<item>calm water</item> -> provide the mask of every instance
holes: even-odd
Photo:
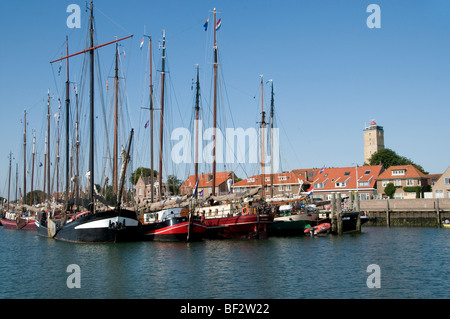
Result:
[[[434,298],[450,298],[450,229],[424,228],[363,227],[363,234],[318,237],[272,238],[265,240],[237,240],[207,241],[195,243],[169,243],[147,242],[112,244],[75,244],[60,242],[40,237],[30,232],[5,230],[0,226],[0,299],[15,298],[184,298],[247,298],[283,299],[304,298]],[[66,282],[70,274],[66,271],[69,264],[78,264],[81,271],[81,288],[68,288]],[[366,282],[371,273],[367,272],[367,266],[377,264],[381,269],[380,288],[368,288]]]

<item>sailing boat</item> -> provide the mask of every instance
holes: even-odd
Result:
[[[107,242],[128,241],[137,239],[139,223],[135,211],[128,210],[121,207],[121,199],[125,178],[124,178],[128,163],[132,139],[134,131],[132,129],[130,135],[127,147],[127,151],[122,152],[122,166],[119,191],[117,195],[118,199],[116,207],[112,209],[96,210],[94,200],[94,88],[94,52],[97,48],[123,40],[132,36],[119,39],[100,45],[94,46],[93,30],[93,2],[91,0],[90,7],[89,32],[90,36],[90,47],[83,51],[59,59],[51,62],[56,62],[82,53],[89,52],[90,56],[90,130],[89,171],[90,175],[89,206],[89,210],[74,214],[70,217],[63,214],[62,218],[58,220],[53,219],[46,213],[42,214],[38,224],[38,233],[58,240],[79,243]],[[67,109],[69,108],[68,97],[68,90],[67,93]],[[66,174],[67,183],[71,182]]]
[[[140,237],[144,240],[165,241],[192,241],[201,240],[207,228],[202,224],[199,216],[193,216],[189,201],[187,196],[181,199],[169,200],[162,200],[162,160],[163,150],[162,146],[163,140],[164,106],[164,91],[165,69],[165,32],[163,29],[162,52],[161,85],[161,104],[160,127],[160,137],[159,180],[159,202],[149,204],[142,207],[143,216],[141,223]],[[150,109],[152,117],[153,105],[153,96],[151,78],[151,59],[150,62]],[[199,84],[198,68],[197,71],[197,106],[198,108]],[[150,39],[149,49],[151,58],[151,37]],[[153,151],[153,141],[151,138],[151,148]],[[153,181],[151,191],[153,196]]]
[[[36,231],[35,220],[35,216],[36,210],[32,206],[28,206],[26,202],[27,193],[26,192],[26,127],[27,123],[26,116],[26,109],[24,112],[24,179],[24,192],[22,201],[22,205],[19,209],[19,211],[10,211],[9,208],[10,203],[9,200],[9,195],[10,185],[8,188],[8,207],[7,212],[2,213],[0,219],[0,225],[6,229],[25,230]],[[9,186],[11,180],[11,167],[12,153],[10,153],[9,175]]]
[[[253,196],[257,195],[258,191],[250,193],[246,192],[241,194],[233,194],[222,196],[216,196],[216,141],[217,107],[217,80],[218,58],[218,49],[216,37],[216,32],[221,23],[216,21],[216,10],[214,7],[214,22],[213,26],[214,34],[214,42],[213,51],[214,61],[213,65],[214,69],[214,99],[213,103],[214,107],[213,116],[213,140],[212,193],[209,198],[206,206],[200,206],[196,208],[196,214],[200,214],[204,224],[207,228],[207,232],[205,236],[208,238],[263,238],[267,237],[267,225],[273,222],[273,216],[267,213],[263,204],[264,196],[264,186],[262,189],[263,195],[262,200],[254,199]]]

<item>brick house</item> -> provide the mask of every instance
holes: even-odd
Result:
[[[306,188],[309,188],[309,183],[305,182],[305,179],[301,175],[291,172],[284,172],[282,173],[273,174],[273,197],[292,197],[293,195],[297,195],[301,191],[306,191]],[[261,187],[262,183],[262,175],[255,175],[248,178],[238,182],[232,185],[233,193],[237,193],[247,191],[253,188]],[[266,197],[270,197],[271,174],[265,174],[265,187]]]
[[[446,170],[434,184],[432,190],[434,199],[435,198],[450,198],[450,165]]]
[[[385,170],[378,178],[377,183],[377,187],[378,193],[380,197],[386,197],[384,190],[388,183],[392,183],[396,188],[394,195],[393,195],[395,199],[401,199],[416,198],[416,191],[414,191],[414,188],[418,189],[424,186],[428,185],[429,180],[428,175],[426,175],[420,171],[412,165],[401,165],[399,166],[392,166]]]
[[[382,165],[376,165],[374,166],[340,167],[324,168],[319,171],[311,187],[308,191],[312,191],[312,197],[322,200],[330,200],[333,193],[340,193],[349,196],[354,192],[358,191],[360,199],[364,200],[372,198],[377,195],[377,191],[376,182],[383,169]]]
[[[144,199],[149,200],[151,199],[151,178],[149,177],[142,177],[141,175],[135,185],[136,189],[136,193],[135,197],[136,203],[141,203]],[[154,177],[153,188],[154,201],[157,201],[159,197],[159,183],[157,177]],[[166,186],[166,185],[163,181],[162,194],[162,198],[164,198],[166,194],[168,194]]]
[[[233,171],[229,171],[225,172],[216,172],[216,195],[225,195],[229,193],[229,187],[237,178]],[[201,173],[198,177],[199,177],[199,181],[198,190],[199,197],[205,196],[209,196],[212,192],[213,175]],[[180,195],[192,194],[196,184],[195,175],[190,175],[188,179],[184,181],[180,188]]]

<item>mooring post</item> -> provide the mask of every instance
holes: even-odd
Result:
[[[356,226],[356,230],[357,232],[361,232],[361,224],[360,213],[358,210],[357,214],[358,213],[357,217]]]
[[[330,216],[331,222],[331,229],[332,233],[336,233],[337,232],[336,219],[336,202],[335,193],[332,193],[331,196],[331,212]]]
[[[389,228],[390,224],[390,219],[389,204],[389,199],[387,199],[386,204],[387,202],[386,215],[386,224]]]
[[[437,220],[437,226],[440,227],[441,227],[440,209],[439,206],[439,201],[436,197],[435,201],[435,205]]]
[[[343,233],[343,226],[342,215],[340,212],[337,216],[337,231],[338,235],[342,235]]]
[[[360,201],[359,192],[357,191],[356,190],[355,197],[356,211],[359,212],[360,210]]]

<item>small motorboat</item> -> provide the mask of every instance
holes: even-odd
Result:
[[[450,221],[449,220],[445,220],[446,221],[443,221],[442,225],[444,226],[442,227],[449,228],[450,228]]]
[[[329,223],[323,223],[316,226],[307,228],[304,231],[305,234],[315,235],[329,232],[331,228],[331,224]]]

